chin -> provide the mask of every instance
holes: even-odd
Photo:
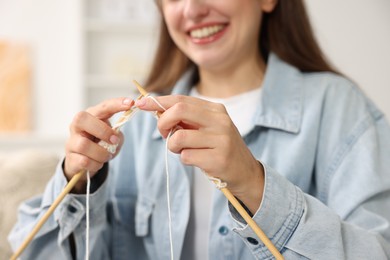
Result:
[[[226,58],[217,57],[209,55],[202,55],[202,57],[195,57],[192,59],[191,59],[199,68],[206,69],[210,69],[210,70],[219,68],[223,64],[226,62]]]

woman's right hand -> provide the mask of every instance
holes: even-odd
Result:
[[[76,174],[82,170],[89,171],[91,178],[102,168],[104,164],[118,153],[123,142],[123,135],[113,130],[110,125],[109,118],[119,112],[129,110],[134,103],[134,101],[128,98],[115,98],[103,102],[86,110],[76,114],[70,126],[70,136],[66,144],[66,155],[63,170],[68,181]],[[113,155],[106,150],[98,144],[101,139],[109,144],[118,144],[117,152]],[[86,179],[84,175],[73,189],[72,193],[85,193]]]

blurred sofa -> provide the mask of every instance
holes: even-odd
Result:
[[[7,237],[17,219],[17,210],[20,203],[25,200],[43,192],[46,184],[52,175],[59,160],[59,156],[52,153],[36,149],[29,149],[15,152],[0,153],[0,259],[9,259],[12,253]]]

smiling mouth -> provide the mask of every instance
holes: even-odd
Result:
[[[192,30],[189,34],[192,38],[199,39],[201,39],[213,36],[214,35],[221,31],[225,28],[225,25],[213,25],[215,26],[210,26]]]

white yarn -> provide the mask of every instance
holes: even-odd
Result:
[[[168,143],[170,138],[173,133],[173,131],[171,130],[167,138],[166,143],[165,158],[166,178],[167,198],[168,218],[169,232],[170,248],[171,260],[173,260],[174,259],[173,254],[173,246],[172,227],[171,213],[170,196],[170,177],[168,163]]]
[[[168,159],[168,151],[169,151],[168,147],[168,143],[170,138],[174,132],[173,128],[172,130],[171,129],[166,140],[165,153],[165,159],[166,179],[167,199],[168,219],[169,238],[170,246],[170,252],[171,260],[175,259],[174,258],[173,249],[172,223],[171,216],[170,194],[170,177]],[[152,96],[146,96],[151,99],[161,108],[165,111],[166,110],[157,100],[157,99]],[[156,111],[154,116],[158,117],[158,115]]]
[[[90,184],[91,186],[90,174],[88,170],[87,173],[87,177],[86,196],[86,244],[85,259],[88,260],[89,258],[89,241],[90,223]]]
[[[165,111],[166,111],[166,107],[165,109],[161,104],[162,103],[159,103],[155,97],[151,96],[148,95],[147,97],[153,100],[159,107]]]
[[[215,184],[216,188],[220,190],[227,187],[227,183],[226,182],[222,182],[221,179],[214,177],[210,176],[207,172],[202,169],[201,170],[209,180],[213,182]]]
[[[216,178],[211,176],[206,173],[206,175],[210,181],[211,181],[215,184],[216,188],[220,190],[227,187],[227,183],[226,182],[222,182],[219,178]]]
[[[114,130],[119,130],[119,128],[125,124],[128,121],[135,115],[135,113],[139,111],[139,108],[137,107],[133,107],[130,109],[130,113],[126,114],[128,115],[123,115],[120,119],[113,127]]]
[[[110,153],[113,154],[115,154],[116,150],[118,145],[117,144],[113,145],[115,144],[110,144],[102,140],[100,140],[98,144],[104,148]]]

